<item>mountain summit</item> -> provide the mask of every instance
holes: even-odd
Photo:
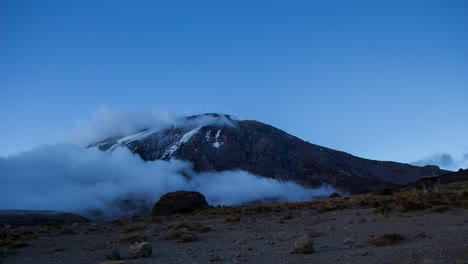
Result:
[[[244,170],[260,176],[282,180],[294,181],[306,187],[316,187],[326,183],[351,193],[355,193],[408,184],[417,180],[423,176],[444,174],[446,172],[435,166],[420,167],[394,162],[372,160],[356,157],[350,154],[309,143],[272,126],[254,120],[238,120],[230,115],[216,114],[205,114],[196,116],[185,117],[177,122],[171,127],[155,130],[147,129],[131,135],[125,135],[115,136],[91,145],[105,151],[111,151],[118,146],[124,146],[140,156],[144,161],[178,159],[192,162],[196,171],[211,171]]]

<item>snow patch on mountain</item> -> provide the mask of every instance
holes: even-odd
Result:
[[[173,145],[164,153],[163,158],[167,158],[171,157],[174,152],[183,144],[187,143],[194,135],[198,133],[201,128],[201,126],[190,131],[183,135],[181,139]]]
[[[220,137],[221,130],[218,130],[215,136],[215,142],[211,145],[214,145],[212,146],[218,149],[219,148],[223,145],[223,143],[219,141],[219,137]]]

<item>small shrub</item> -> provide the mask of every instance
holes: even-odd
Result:
[[[145,230],[145,227],[143,226],[132,226],[130,227],[129,227],[122,231],[122,233],[131,233],[133,232]]]
[[[148,237],[144,235],[134,235],[132,236],[124,237],[119,240],[119,243],[122,244],[133,244],[137,242],[137,243],[141,243],[147,241]]]
[[[53,253],[63,251],[63,249],[58,247],[54,245],[49,245],[47,251],[49,253]]]
[[[379,190],[377,193],[377,195],[384,196],[393,195],[394,191],[392,189],[388,188],[386,188]]]
[[[439,213],[443,213],[449,210],[449,207],[445,206],[438,206],[440,207],[433,208],[433,212]]]
[[[224,221],[224,223],[234,223],[242,221],[240,220],[242,219],[238,216],[233,216],[235,217],[226,217]]]
[[[168,240],[175,240],[182,243],[191,242],[197,240],[198,240],[198,236],[194,234],[182,231],[171,230],[166,234],[165,239]]]
[[[167,229],[170,230],[174,231],[176,230],[185,229],[191,231],[195,231],[199,233],[203,233],[208,232],[211,230],[211,226],[206,226],[196,222],[192,223],[188,223],[183,221],[179,221],[179,222],[174,223],[167,226]]]
[[[293,219],[293,215],[290,213],[288,213],[288,214],[280,218],[280,221],[286,222],[287,221]]]
[[[425,238],[426,236],[427,235],[423,232],[417,232],[415,235],[416,238]]]
[[[379,214],[390,214],[388,213],[392,212],[392,208],[388,206],[384,206],[386,205],[382,206],[381,206],[374,209],[374,213]]]
[[[391,233],[393,234],[384,234],[375,236],[371,241],[371,243],[375,246],[379,247],[384,246],[390,246],[395,245],[405,240],[405,236],[395,233]]]
[[[163,237],[167,240],[179,240],[182,236],[184,233],[183,231],[169,230],[165,237]]]
[[[29,246],[29,244],[25,243],[14,243],[16,244],[11,244],[9,247],[10,249],[15,250],[23,248]]]

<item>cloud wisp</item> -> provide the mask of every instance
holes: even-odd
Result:
[[[461,168],[465,169],[468,168],[468,153],[463,154],[461,157],[454,157],[454,156],[447,153],[438,153],[422,159],[418,161],[410,163],[413,165],[420,166],[430,165],[434,165],[438,166],[443,169],[454,171],[455,171]]]
[[[75,144],[82,146],[88,146],[111,137],[117,136],[122,137],[126,136],[148,129],[148,130],[157,131],[173,127],[183,127],[194,128],[207,125],[230,126],[235,126],[235,118],[230,116],[213,114],[204,114],[191,117],[177,117],[164,110],[156,109],[144,111],[126,112],[121,112],[112,110],[105,106],[101,106],[98,110],[94,112],[89,122],[78,122],[75,130],[64,134],[65,142]]]

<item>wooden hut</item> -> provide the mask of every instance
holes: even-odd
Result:
[[[440,186],[439,180],[439,176],[427,176],[421,178],[423,191],[426,192],[439,192]]]

